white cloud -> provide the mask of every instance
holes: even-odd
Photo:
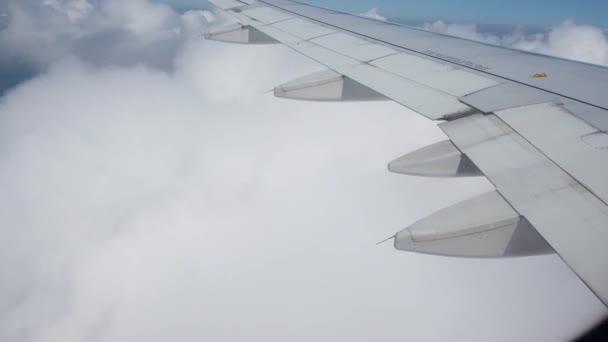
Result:
[[[176,14],[166,5],[160,4],[153,4],[145,0],[132,0],[128,1],[116,0],[109,0],[102,3],[102,8],[112,20],[118,21],[117,26],[128,28],[128,31],[137,35],[147,35],[162,32],[169,27],[174,26],[178,19]]]
[[[518,49],[600,65],[608,65],[608,36],[604,30],[588,25],[580,25],[571,20],[566,20],[561,24],[552,28],[546,33],[526,34],[521,28],[517,28],[513,33],[502,36],[490,33],[480,32],[476,24],[447,23],[442,21],[424,24],[423,28],[427,30],[497,45],[501,45]]]
[[[86,0],[44,0],[43,4],[53,7],[56,11],[64,13],[68,18],[72,22],[76,21],[81,20],[87,17],[90,12],[94,9],[93,5]]]
[[[437,32],[449,35],[483,42],[497,45],[500,44],[500,38],[493,34],[480,33],[476,24],[463,23],[465,24],[457,23],[447,23],[442,20],[431,23],[424,23],[423,28],[430,31]]]
[[[164,37],[178,31],[183,39],[171,47],[171,68],[148,63],[148,50],[131,50],[135,63],[125,64],[112,57],[99,62],[78,54],[67,44],[44,74],[18,87],[0,100],[0,277],[0,307],[0,341],[103,341],[299,340],[400,341],[406,336],[413,340],[443,340],[492,341],[568,339],[606,310],[556,256],[510,260],[477,260],[442,258],[396,252],[390,245],[376,247],[374,243],[433,211],[489,188],[485,181],[421,179],[388,174],[386,161],[444,137],[433,124],[393,103],[316,103],[281,100],[263,92],[284,81],[320,68],[281,46],[241,46],[205,42],[192,33],[206,28],[209,14],[194,12],[181,16],[144,6],[141,15],[155,23],[129,39],[147,46],[150,32]],[[128,15],[114,17],[121,32],[130,30]],[[85,32],[92,36],[106,28],[102,25]],[[102,6],[87,15],[96,18]]]
[[[551,29],[547,36],[540,40],[540,36],[530,36],[525,39],[514,39],[512,46],[517,48],[521,48],[536,52],[595,64],[608,65],[608,37],[602,29],[587,25],[577,25],[572,20],[568,20],[561,24]]]
[[[46,0],[42,3],[32,0],[11,0],[8,5],[10,12],[10,20],[6,29],[0,30],[0,63],[5,65],[17,62],[35,69],[42,70],[69,54],[75,55],[82,59],[102,65],[126,65],[143,64],[157,68],[170,69],[179,45],[183,43],[190,34],[200,31],[202,23],[206,24],[215,20],[215,16],[207,11],[190,11],[180,16],[164,4],[154,4],[144,0],[123,1],[119,0],[108,0],[93,2],[82,0]]]
[[[372,8],[366,12],[359,14],[362,16],[382,21],[386,21],[387,19],[386,17],[380,14],[378,8]]]

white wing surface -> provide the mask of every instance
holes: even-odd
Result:
[[[304,100],[339,101],[390,99],[432,120],[436,120],[449,139],[396,159],[389,164],[389,171],[411,175],[437,177],[485,176],[494,184],[496,190],[445,209],[397,233],[394,240],[396,249],[422,253],[467,257],[500,257],[523,256],[556,252],[604,303],[608,304],[608,109],[608,68],[510,49],[443,35],[404,26],[346,14],[293,1],[279,0],[210,0],[218,7],[234,17],[238,23],[205,33],[207,39],[246,44],[281,43],[326,66],[328,70],[301,78],[275,88],[275,96]]]

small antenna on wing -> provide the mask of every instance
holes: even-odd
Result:
[[[380,245],[392,239],[396,238],[397,234],[394,235],[389,237],[388,238],[377,243],[376,246]]]

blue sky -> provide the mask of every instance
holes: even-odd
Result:
[[[334,0],[306,0],[311,3],[331,7],[345,11],[360,12],[372,7],[378,7],[380,13],[390,18],[412,20],[432,20],[441,19],[451,21],[464,21],[488,24],[537,26],[545,26],[557,24],[567,18],[571,18],[580,23],[588,23],[608,28],[608,20],[606,14],[608,10],[608,1],[602,0],[564,0],[560,1],[550,0],[469,0],[450,1],[442,0],[357,0],[346,2]]]
[[[452,1],[444,0],[329,0],[303,0],[306,2],[342,11],[356,13],[363,12],[373,7],[378,7],[380,13],[396,21],[424,21],[441,19],[449,21],[468,22],[513,26],[520,25],[531,27],[545,27],[558,24],[568,18],[572,18],[579,23],[591,24],[602,27],[608,27],[608,1],[604,0],[467,0]],[[201,7],[206,5],[206,0],[157,0],[181,7]]]

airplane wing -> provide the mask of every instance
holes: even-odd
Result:
[[[210,0],[218,7],[235,18],[236,23],[205,33],[207,39],[236,43],[251,44],[281,43],[326,66],[328,70],[303,77],[275,88],[275,96],[304,100],[335,101],[390,99],[436,122],[447,135],[446,140],[411,153],[390,163],[389,170],[401,174],[434,177],[485,176],[495,185],[495,190],[445,209],[408,227],[394,236],[396,249],[430,254],[466,257],[499,257],[522,256],[556,252],[604,303],[608,305],[608,110],[608,68],[495,46],[325,9],[293,1],[279,0]]]

